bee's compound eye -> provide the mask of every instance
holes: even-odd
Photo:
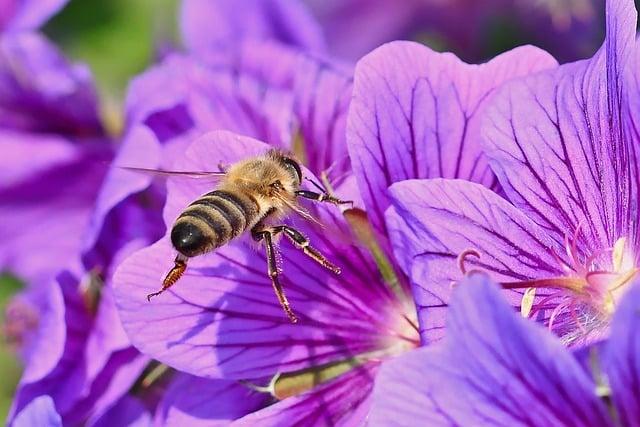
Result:
[[[301,169],[299,165],[295,160],[288,158],[284,157],[283,161],[286,167],[290,170],[291,170],[294,175],[298,179],[298,183],[302,183],[302,173]]]
[[[171,236],[171,240],[174,248],[187,257],[195,256],[201,254],[206,246],[206,239],[200,228],[194,224],[186,222],[179,222],[172,227]]]

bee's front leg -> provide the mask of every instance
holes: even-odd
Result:
[[[351,204],[353,207],[353,201],[345,201],[337,198],[325,192],[321,193],[305,190],[298,190],[295,192],[296,196],[319,202],[326,202],[331,203],[336,205],[347,204]]]

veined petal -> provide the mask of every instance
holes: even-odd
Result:
[[[36,397],[42,395],[49,395],[55,401],[58,412],[64,416],[64,412],[75,403],[74,397],[80,387],[78,377],[72,378],[67,377],[72,366],[76,366],[82,350],[83,343],[87,333],[82,326],[90,322],[77,290],[77,281],[70,273],[65,272],[54,282],[49,285],[57,287],[64,301],[63,309],[63,317],[62,321],[65,326],[65,334],[61,336],[63,342],[51,341],[52,347],[57,355],[57,348],[63,349],[53,368],[47,371],[45,375],[24,376],[14,397],[11,413],[8,419],[10,420],[30,402]],[[44,349],[42,354],[48,354]],[[42,328],[47,328],[46,323]],[[29,368],[25,371],[29,373]]]
[[[370,403],[370,396],[373,386],[373,382],[379,367],[378,363],[371,363],[343,375],[328,383],[299,396],[291,397],[248,415],[232,423],[233,427],[248,426],[258,426],[263,427],[279,425],[303,425],[312,427],[321,426],[360,426],[364,425],[369,413]]]
[[[383,46],[363,58],[356,67],[353,101],[349,111],[347,136],[352,163],[373,225],[380,230],[384,230],[384,212],[389,205],[387,188],[395,182],[416,178],[463,178],[491,186],[495,179],[481,151],[480,140],[480,121],[488,98],[496,87],[512,78],[556,66],[555,60],[542,50],[529,46],[519,48],[501,55],[487,63],[479,66],[466,64],[453,55],[437,53],[420,44],[409,42],[394,42]]]
[[[607,375],[613,401],[620,425],[632,427],[640,426],[640,398],[636,391],[640,386],[640,282],[637,278],[625,295],[613,318],[610,336],[600,363],[601,370]]]
[[[59,427],[63,426],[60,415],[56,411],[53,401],[50,396],[43,395],[35,399],[20,412],[16,417],[12,425],[14,427],[31,427],[36,426]]]
[[[395,329],[389,318],[400,310],[393,293],[380,279],[371,258],[356,246],[337,207],[318,206],[317,212],[324,227],[315,227],[298,218],[295,224],[310,240],[311,244],[343,270],[338,276],[321,267],[283,238],[279,246],[283,270],[281,281],[292,307],[300,319],[299,324],[292,325],[278,304],[268,277],[263,248],[257,249],[248,244],[249,236],[244,236],[210,254],[190,259],[186,274],[167,292],[147,303],[146,295],[158,289],[176,254],[168,235],[152,246],[134,254],[123,263],[115,274],[116,297],[124,327],[135,346],[143,352],[172,367],[198,376],[237,379],[270,377],[279,372],[291,371],[347,358],[378,349]],[[228,165],[253,155],[265,153],[270,147],[252,139],[218,131],[206,135],[193,142],[175,167],[184,170],[208,170],[221,162]],[[172,177],[168,183],[168,197],[164,213],[166,223],[171,225],[184,207],[215,186],[202,180],[182,180]]]
[[[132,123],[145,123],[162,143],[182,136],[183,143],[173,149],[172,153],[183,151],[190,140],[210,130],[223,129],[266,140],[277,146],[282,146],[291,139],[293,101],[291,95],[277,88],[266,88],[263,82],[244,72],[212,66],[188,56],[172,55],[160,64],[134,79],[129,89],[126,104],[127,115]],[[163,157],[175,158],[175,155],[168,155]]]
[[[140,192],[149,187],[152,181],[152,177],[144,174],[127,170],[123,167],[135,167],[155,169],[160,169],[160,144],[150,129],[140,124],[129,131],[123,142],[104,179],[93,210],[88,228],[85,232],[83,249],[88,250],[94,246],[102,231],[107,217],[114,208],[132,194]]]
[[[517,425],[544,427],[552,425],[573,426],[613,426],[605,407],[596,394],[593,382],[561,343],[541,327],[517,315],[505,301],[495,285],[486,275],[478,274],[462,281],[450,309],[447,325],[449,332],[444,342],[437,346],[415,350],[383,365],[375,385],[370,422],[372,426],[413,425],[415,420],[436,426]]]
[[[187,0],[182,3],[181,18],[181,28],[183,40],[190,50],[204,52],[222,49],[232,51],[246,39],[270,39],[307,50],[320,51],[324,49],[324,42],[320,28],[302,3],[292,0],[249,0],[244,2],[242,8],[238,8],[236,2],[232,0]]]
[[[99,136],[103,134],[102,126],[99,119],[97,98],[90,71],[87,66],[70,64],[55,47],[44,37],[35,33],[22,32],[14,34],[7,34],[0,36],[0,125],[9,128],[63,134],[70,136]]]
[[[52,135],[44,135],[6,129],[0,129],[0,144],[4,152],[0,160],[0,191],[10,187],[57,166],[68,164],[81,159],[84,150],[66,138]]]
[[[457,180],[434,179],[430,180],[412,180],[394,184],[391,189],[393,207],[387,211],[387,224],[395,253],[403,269],[410,277],[417,306],[422,338],[425,343],[441,338],[444,332],[445,312],[449,303],[453,285],[463,277],[458,258],[466,251],[473,250],[479,254],[480,258],[469,256],[463,266],[466,270],[479,269],[489,272],[494,280],[508,281],[557,276],[563,273],[553,253],[562,254],[562,245],[548,238],[544,231],[517,209],[492,191],[478,184]],[[509,302],[519,307],[523,291],[508,291]]]
[[[54,274],[71,263],[73,254],[77,254],[82,244],[84,227],[88,224],[97,193],[107,168],[106,162],[111,156],[103,153],[82,153],[72,162],[56,165],[39,174],[30,174],[29,178],[13,186],[0,189],[0,233],[3,237],[0,246],[0,269],[9,270],[30,284],[50,281]]]
[[[36,364],[36,369],[28,366],[21,381],[13,403],[12,415],[19,411],[35,398],[42,395],[50,395],[56,404],[56,408],[67,424],[81,423],[95,411],[101,411],[115,402],[129,389],[147,362],[147,358],[143,357],[129,345],[123,333],[106,329],[103,323],[110,320],[112,329],[115,311],[112,301],[109,309],[109,295],[106,291],[96,320],[93,319],[82,297],[80,284],[75,276],[67,271],[59,275],[53,286],[58,287],[64,299],[63,316],[60,323],[65,327],[65,335],[60,340],[52,341],[48,336],[40,336],[40,352],[37,356],[41,358],[50,354],[58,354],[57,349],[61,347],[61,352],[51,367],[45,372],[39,359],[29,362]],[[51,326],[43,323],[40,335],[49,331]],[[93,329],[94,322],[99,324]]]
[[[252,390],[247,386],[235,381],[215,380],[207,379],[184,374],[178,374],[172,378],[171,384],[164,394],[156,413],[156,422],[161,425],[174,426],[227,426],[230,422],[265,406],[271,399],[269,395]]]
[[[633,49],[637,16],[632,0],[607,1],[607,31],[605,43],[593,58],[570,64],[507,84],[491,103],[483,129],[486,142],[486,150],[492,166],[509,198],[538,224],[558,240],[582,227],[580,249],[596,251],[612,247],[617,239],[625,237],[636,240],[638,236],[634,229],[638,198],[633,192],[636,163],[631,147],[638,142],[627,134],[623,116],[626,87],[623,75]]]

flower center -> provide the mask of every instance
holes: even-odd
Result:
[[[595,331],[600,332],[606,327],[617,303],[628,288],[628,285],[640,270],[635,264],[635,257],[628,247],[626,237],[619,238],[611,248],[595,252],[585,257],[579,257],[576,243],[579,235],[580,226],[572,237],[565,236],[565,246],[568,262],[563,261],[557,254],[553,254],[564,272],[563,276],[500,283],[504,289],[524,289],[520,307],[523,317],[544,319],[548,326],[564,339],[566,343],[571,343],[590,334]],[[468,273],[465,264],[470,256],[479,258],[481,254],[470,248],[459,255],[458,262],[461,272]],[[545,289],[544,295],[536,295],[541,289]]]

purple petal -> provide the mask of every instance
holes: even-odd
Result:
[[[198,376],[246,379],[272,376],[276,373],[305,368],[311,364],[318,365],[380,348],[392,336],[399,334],[394,328],[405,324],[391,291],[380,280],[371,258],[355,246],[343,218],[335,207],[318,207],[317,212],[324,226],[321,230],[297,219],[296,224],[317,249],[342,268],[342,274],[337,276],[322,268],[284,240],[280,246],[284,271],[281,281],[301,322],[292,326],[278,304],[267,276],[263,249],[251,248],[248,235],[208,255],[192,258],[185,276],[170,290],[147,303],[146,295],[158,289],[175,255],[168,235],[152,246],[134,254],[123,263],[115,274],[116,296],[123,324],[134,345],[144,353],[172,367]],[[195,141],[174,166],[181,170],[203,170],[221,162],[228,165],[250,156],[266,152],[269,147],[254,140],[224,132],[213,132]],[[170,225],[186,205],[216,185],[205,180],[183,180],[171,178],[168,183],[168,197],[164,212],[165,222]]]
[[[348,169],[344,166],[340,169],[340,162],[348,157],[346,138],[346,128],[347,112],[351,98],[352,76],[330,64],[307,57],[301,57],[296,65],[294,83],[291,89],[294,97],[294,109],[298,124],[300,134],[304,144],[304,164],[312,171],[318,174],[330,168],[334,174],[339,175]],[[296,149],[294,140],[292,144],[292,150]],[[348,160],[344,164],[349,165]]]
[[[634,228],[637,197],[633,194],[635,159],[632,153],[633,138],[626,134],[622,116],[624,97],[627,90],[623,80],[623,71],[633,48],[637,16],[632,0],[607,1],[607,33],[605,44],[592,59],[566,65],[507,85],[495,98],[487,112],[487,120],[483,130],[487,142],[486,149],[492,166],[509,198],[557,240],[581,227],[584,237],[580,245],[594,251],[610,248],[621,237],[637,238]]]
[[[320,29],[303,4],[293,0],[249,0],[244,2],[242,8],[237,8],[237,3],[232,0],[185,0],[182,5],[181,18],[181,27],[183,39],[190,50],[205,52],[223,49],[233,51],[242,41],[250,39],[262,40],[269,39],[288,45],[299,47],[305,50],[320,51],[325,47]]]
[[[374,425],[410,425],[417,419],[430,425],[521,425],[545,427],[551,425],[574,426],[612,426],[605,407],[596,395],[594,384],[562,344],[544,329],[518,316],[504,300],[494,284],[484,275],[478,274],[462,281],[450,310],[448,324],[449,334],[441,346],[424,348],[413,351],[383,365],[375,385],[370,423]]]
[[[179,373],[166,391],[157,411],[156,420],[160,425],[209,426],[225,426],[234,420],[263,407],[268,403],[270,396],[266,394],[254,391],[246,386],[234,381],[212,380]]]
[[[91,422],[86,425],[93,427],[109,427],[116,426],[139,427],[149,427],[153,425],[151,415],[140,400],[131,396],[125,396],[112,408],[95,422]]]
[[[271,144],[290,148],[312,170],[318,173],[347,158],[345,135],[346,110],[351,96],[351,71],[343,66],[272,43],[264,42],[245,43],[235,55],[225,55],[225,60],[215,65],[201,63],[190,57],[171,56],[160,65],[137,78],[130,88],[127,104],[129,115],[133,122],[142,121],[152,129],[162,143],[180,136],[185,142],[209,130],[223,129],[267,141]],[[338,170],[333,170],[336,177],[348,170],[348,161]],[[185,149],[181,143],[176,152]]]
[[[151,176],[122,169],[127,166],[154,169],[160,169],[160,145],[153,133],[146,126],[136,126],[127,134],[122,143],[116,157],[111,165],[102,185],[93,210],[89,226],[85,233],[83,245],[85,250],[94,246],[102,231],[109,213],[129,196],[142,191],[150,186],[152,179]]]
[[[100,411],[112,404],[128,391],[146,364],[148,359],[129,346],[127,338],[121,330],[113,304],[110,300],[109,290],[105,287],[96,320],[91,315],[81,294],[80,284],[73,274],[66,272],[60,275],[55,286],[62,290],[64,301],[64,319],[55,319],[66,328],[66,334],[62,337],[64,342],[52,341],[50,337],[43,336],[53,325],[42,324],[40,352],[28,362],[37,364],[36,369],[28,365],[15,397],[12,413],[19,411],[34,398],[41,395],[49,395],[54,400],[57,409],[67,425],[81,422],[91,415],[93,411]],[[55,358],[46,372],[42,365],[42,359]],[[60,347],[64,348],[61,354],[56,351]]]
[[[54,136],[36,134],[4,129],[0,129],[0,144],[3,148],[3,155],[0,161],[0,190],[3,190],[39,174],[46,172],[49,168],[74,162],[82,156],[83,152],[80,148],[65,138]]]
[[[46,283],[39,287],[30,289],[14,298],[5,311],[5,329],[16,335],[16,339],[22,341],[22,354],[25,367],[21,381],[25,383],[33,383],[46,376],[56,365],[62,356],[64,349],[64,342],[66,334],[64,319],[64,303],[62,293],[59,286],[55,283]]]
[[[492,272],[494,280],[508,281],[547,277],[556,277],[563,273],[553,253],[562,254],[562,245],[548,238],[544,231],[525,215],[489,189],[477,184],[459,180],[413,180],[395,184],[391,189],[393,207],[387,212],[387,224],[396,256],[403,269],[411,278],[420,323],[422,340],[428,342],[441,338],[444,332],[445,312],[450,299],[452,284],[464,277],[457,263],[459,255],[470,249],[480,252],[481,258],[469,257],[466,261],[466,270],[479,269]],[[519,307],[522,296],[522,291],[507,291],[510,302]]]
[[[347,138],[354,169],[373,225],[380,230],[384,230],[384,212],[389,205],[387,188],[395,182],[408,179],[441,177],[466,179],[491,186],[495,179],[481,151],[480,140],[480,123],[488,97],[497,86],[512,78],[555,66],[555,60],[545,52],[529,45],[506,53],[481,66],[465,64],[453,55],[436,53],[422,45],[410,42],[393,42],[375,50],[357,64],[353,100],[349,113]]]
[[[278,147],[291,139],[292,103],[291,95],[279,90],[266,90],[262,82],[244,74],[215,68],[189,57],[172,55],[161,64],[136,78],[129,89],[126,104],[129,118],[132,123],[144,122],[153,132],[161,143],[179,137],[183,142],[170,149],[173,153],[182,152],[189,141],[209,130],[223,129],[269,141]],[[167,158],[176,158],[170,153],[165,153]]]
[[[62,427],[62,421],[60,416],[56,411],[53,400],[48,396],[44,395],[35,399],[20,412],[16,417],[12,425],[14,427],[31,427],[35,426]]]
[[[0,0],[0,32],[19,31],[35,29],[42,25],[65,5],[69,0]]]
[[[57,287],[60,291],[64,301],[63,310],[65,333],[62,337],[63,342],[52,341],[54,351],[50,353],[45,350],[38,355],[43,358],[58,355],[57,348],[62,347],[63,351],[60,357],[56,358],[55,367],[47,372],[45,376],[26,376],[22,379],[15,396],[12,409],[13,414],[19,412],[34,398],[41,395],[49,395],[56,402],[56,406],[59,413],[64,416],[65,411],[74,403],[73,397],[73,390],[79,388],[80,377],[71,378],[69,371],[78,364],[82,350],[82,345],[87,333],[83,326],[90,322],[83,303],[77,290],[78,282],[72,274],[65,272],[51,285]],[[46,324],[41,326],[47,328]]]
[[[291,425],[320,426],[361,426],[365,424],[369,412],[370,402],[370,396],[373,386],[373,380],[378,370],[378,364],[372,363],[359,368],[355,369],[326,384],[318,386],[311,391],[297,396],[291,397],[248,415],[236,421],[232,426],[260,426]]]
[[[640,399],[637,392],[640,386],[640,282],[636,279],[633,284],[628,285],[630,289],[626,293],[617,309],[613,319],[609,340],[600,363],[601,368],[607,375],[620,425],[632,427],[640,426]]]
[[[96,93],[90,72],[87,66],[70,64],[55,47],[46,38],[34,33],[19,33],[10,35],[3,35],[0,39],[0,126],[9,128],[78,136],[101,136],[103,132],[97,110],[98,106]]]
[[[11,271],[29,283],[48,282],[56,272],[70,263],[73,255],[80,249],[84,228],[89,221],[97,193],[107,167],[106,160],[111,156],[90,151],[77,154],[72,162],[59,165],[54,165],[41,173],[30,174],[28,179],[10,187],[0,189],[0,233],[3,237],[0,247],[0,269]],[[36,144],[28,151],[37,151]]]

